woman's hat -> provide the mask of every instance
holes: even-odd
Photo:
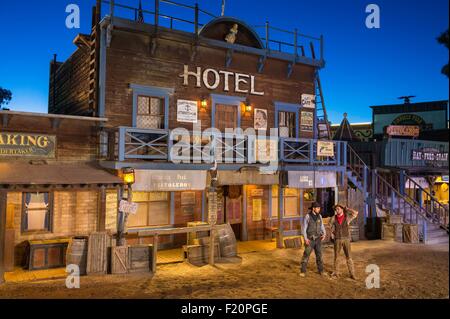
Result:
[[[309,209],[312,210],[312,209],[317,207],[320,208],[321,208],[321,205],[317,202],[313,202]]]
[[[333,206],[333,210],[336,210],[337,207],[341,207],[344,211],[346,208],[346,206],[339,203]]]

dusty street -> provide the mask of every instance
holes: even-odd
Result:
[[[0,287],[0,297],[5,298],[328,298],[449,298],[449,252],[448,245],[432,246],[403,244],[379,241],[353,243],[353,254],[358,280],[354,282],[348,278],[343,257],[341,261],[341,278],[334,280],[320,277],[316,271],[314,256],[310,260],[307,278],[299,278],[299,262],[303,250],[289,249],[243,253],[241,263],[220,264],[215,267],[208,266],[196,267],[186,263],[159,265],[157,275],[138,275],[91,277],[82,277],[80,289],[66,289],[64,279],[22,283],[8,283]],[[381,288],[368,290],[365,285],[365,269],[368,264],[376,264],[380,267],[381,277]],[[333,253],[332,248],[324,248],[325,268],[331,270]]]

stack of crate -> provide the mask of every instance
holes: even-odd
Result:
[[[384,240],[400,242],[404,241],[403,240],[403,231],[402,216],[389,214],[390,215],[387,215],[386,221],[382,223],[382,227],[381,238]]]

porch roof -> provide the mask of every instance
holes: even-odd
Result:
[[[92,163],[48,163],[44,161],[17,162],[0,162],[0,185],[20,186],[59,185],[90,185],[94,184],[105,185],[116,185],[124,183],[119,177],[114,175]]]

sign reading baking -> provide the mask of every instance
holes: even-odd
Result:
[[[12,133],[0,132],[0,157],[4,156],[7,157],[30,157],[55,158],[56,136],[39,134],[19,133]]]

